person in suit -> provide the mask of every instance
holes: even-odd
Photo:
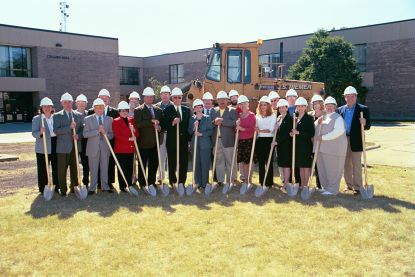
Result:
[[[312,138],[314,137],[314,121],[312,117],[307,114],[307,106],[308,104],[305,98],[299,97],[295,103],[296,107],[296,111],[298,114],[298,118],[296,128],[292,130],[290,136],[296,135],[295,166],[299,168],[300,172],[300,183],[302,188],[308,185],[308,181],[311,173],[312,158],[313,142]]]
[[[207,115],[212,119],[215,112],[213,105],[214,100],[213,95],[209,92],[205,92],[203,95],[202,99],[203,103],[203,114]],[[212,162],[212,167],[213,165],[213,161],[214,157],[213,148],[212,149],[211,157],[210,158]],[[214,173],[213,179],[216,183],[217,182],[216,173],[215,171]],[[215,137],[214,137],[213,140],[217,138]]]
[[[88,158],[86,155],[86,149],[87,139],[83,137],[82,132],[80,135],[81,144],[80,155],[83,173],[82,182],[87,188],[89,184],[89,171]],[[83,127],[85,117],[88,115],[86,108],[88,102],[86,96],[83,94],[79,94],[75,100],[75,104],[77,108],[76,112],[80,113],[81,117],[81,123]]]
[[[288,107],[288,111],[291,117],[293,117],[293,115],[296,110],[296,108],[295,103],[298,97],[297,91],[293,89],[289,89],[286,93],[286,97],[285,97],[289,105]],[[301,176],[300,171],[298,167],[295,167],[295,173],[294,171],[296,181],[301,183]],[[290,174],[290,179],[292,182],[292,177]]]
[[[280,99],[280,98],[279,94],[275,91],[270,91],[269,95],[268,96],[270,100],[273,112],[277,118],[279,114],[278,110],[278,106],[277,106]],[[279,166],[278,165],[277,161],[278,157],[277,155],[278,155],[277,151],[275,151],[275,156],[273,160],[274,162],[274,176],[279,176],[282,182],[283,182],[284,178],[283,173],[283,168]]]
[[[225,182],[225,171],[226,173],[226,182],[229,183],[235,180],[237,175],[236,174],[237,169],[235,164],[231,177],[231,170],[232,158],[234,149],[236,121],[238,116],[235,108],[227,106],[228,101],[228,97],[225,91],[219,91],[217,95],[217,101],[219,106],[215,108],[215,113],[212,118],[215,125],[216,126],[214,132],[213,137],[216,137],[216,133],[220,128],[220,137],[218,141],[216,163],[216,175],[218,180],[218,184],[221,185]],[[236,158],[235,163],[236,165]]]
[[[190,109],[187,107],[182,105],[182,100],[183,94],[180,88],[176,88],[173,89],[171,94],[173,105],[168,106],[164,111],[163,129],[167,129],[167,137],[166,142],[168,157],[169,179],[170,186],[171,185],[178,183],[179,187],[186,183],[187,176],[188,154],[188,140],[189,142],[188,128],[190,116]],[[179,177],[176,176],[176,135],[177,123],[179,126]]]
[[[363,148],[362,141],[361,124],[364,124],[364,130],[369,130],[371,126],[370,113],[368,107],[361,104],[357,103],[357,91],[353,86],[348,86],[344,91],[344,97],[347,105],[342,106],[337,109],[337,113],[341,115],[345,121],[346,127],[346,133],[348,145],[344,170],[344,176],[346,184],[344,191],[352,190],[354,193],[359,194],[362,183],[362,171],[361,160]],[[360,113],[363,112],[363,118],[360,118]]]
[[[154,105],[153,104],[155,96],[154,90],[150,87],[146,87],[143,92],[144,103],[135,109],[134,121],[140,134],[140,139],[137,140],[140,153],[144,168],[146,169],[148,164],[148,172],[147,177],[148,181],[148,185],[154,185],[156,180],[156,175],[158,168],[158,157],[156,139],[155,128],[159,137],[159,141],[163,141],[159,133],[163,131],[160,124],[163,118],[163,114],[162,110]],[[145,185],[145,177],[140,167],[138,170],[138,178],[140,186],[146,193],[149,193],[148,189]]]
[[[160,147],[160,162],[158,174],[158,178],[157,178],[160,184],[165,179],[165,175],[167,159],[167,151],[166,144],[167,134],[166,129],[162,130],[162,135],[161,137],[162,139]],[[168,106],[173,105],[173,103],[170,99],[171,89],[166,85],[161,88],[160,93],[161,101],[154,105],[159,108],[164,112],[164,111]]]
[[[109,116],[114,119],[118,117],[119,116],[118,112],[115,108],[110,106],[110,94],[108,90],[106,89],[101,89],[98,94],[98,99],[99,97],[103,101],[105,106],[104,111],[104,115]],[[108,184],[112,190],[113,189],[114,189],[113,183],[115,182],[115,162],[112,156],[110,156],[108,166],[107,172],[108,172]],[[88,111],[88,115],[91,115],[95,113],[94,108],[92,108]],[[110,139],[111,146],[114,147],[114,140]],[[100,188],[100,180],[98,180],[98,188]],[[100,171],[100,166],[99,169]]]
[[[292,156],[292,138],[290,134],[293,124],[293,119],[290,115],[288,111],[289,102],[284,99],[280,99],[277,105],[280,115],[278,116],[277,121],[279,128],[277,135],[276,141],[278,146],[277,148],[278,166],[282,167],[284,176],[283,183],[281,190],[285,190],[287,186],[291,172]]]
[[[320,146],[317,158],[317,166],[319,170],[322,187],[321,192],[322,195],[336,195],[339,191],[339,186],[343,173],[347,148],[347,141],[345,129],[345,124],[343,119],[340,115],[336,113],[337,102],[334,98],[329,96],[324,102],[325,107],[327,114],[320,117],[316,122],[316,129],[321,127],[321,132],[320,136],[315,135],[315,141],[320,141]]]
[[[88,194],[90,195],[94,194],[97,188],[98,176],[101,178],[101,190],[112,194],[113,190],[109,187],[108,180],[108,171],[104,170],[99,171],[99,167],[104,169],[108,167],[110,152],[108,145],[103,136],[106,135],[109,139],[113,139],[112,124],[113,119],[111,117],[104,114],[105,110],[105,105],[103,99],[97,98],[93,103],[94,114],[87,116],[84,121],[84,125],[83,136],[88,139],[86,150],[86,154],[88,157],[91,179]]]
[[[72,109],[73,99],[69,93],[64,93],[61,97],[62,110],[54,114],[53,123],[53,128],[57,138],[57,143],[56,148],[58,163],[58,179],[61,196],[66,196],[67,190],[66,178],[68,165],[70,169],[70,192],[74,194],[74,186],[78,186],[76,156],[80,153],[75,153],[74,140],[77,142],[78,152],[81,148],[79,137],[82,132],[82,126],[81,115]],[[73,128],[76,132],[76,135],[73,135]]]
[[[40,114],[35,116],[32,120],[32,135],[36,140],[35,144],[36,160],[37,164],[38,186],[39,192],[43,194],[44,187],[48,184],[48,180],[46,168],[48,166],[45,162],[45,151],[43,143],[43,136],[46,136],[46,141],[47,147],[46,152],[48,156],[48,160],[51,165],[52,169],[52,181],[55,186],[55,191],[58,192],[59,186],[57,170],[56,140],[56,135],[53,130],[53,103],[51,99],[47,97],[41,99],[40,106]],[[43,119],[45,127],[42,127],[41,119],[42,121]]]
[[[194,156],[194,151],[196,151],[196,160],[192,161],[195,163],[195,172],[193,172],[196,184],[200,187],[204,189],[208,183],[209,177],[209,170],[211,161],[212,143],[213,125],[209,115],[203,114],[203,101],[197,98],[193,103],[193,108],[196,114],[192,116],[189,121],[188,132],[192,137],[190,145],[192,156]],[[199,137],[198,138],[196,149],[194,147],[195,136]]]
[[[120,190],[124,192],[127,192],[126,188],[133,185],[132,181],[134,154],[135,150],[134,141],[138,136],[138,132],[134,126],[134,121],[132,117],[128,117],[129,110],[129,106],[127,102],[122,101],[118,104],[118,108],[120,116],[113,120],[112,127],[113,132],[114,136],[114,151],[121,168],[127,180],[128,184],[126,184],[119,170],[118,171],[118,182]]]

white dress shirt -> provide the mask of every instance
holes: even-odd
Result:
[[[49,130],[51,137],[55,137],[56,135],[53,130],[53,113],[48,119],[45,115],[41,115],[46,119],[47,126]]]
[[[339,137],[345,132],[345,127],[344,120],[340,115],[336,120],[334,125],[334,129],[330,132],[324,135],[322,135],[322,140],[324,141],[333,140]],[[323,120],[323,123],[327,124],[332,120],[329,116],[333,114],[334,113],[329,113],[331,114],[327,114]]]
[[[257,127],[259,130],[263,130],[267,129],[270,130],[270,133],[260,133],[259,132],[258,137],[273,137],[275,129],[277,118],[275,114],[272,114],[272,115],[265,117],[260,116],[262,115],[256,115],[256,121]]]

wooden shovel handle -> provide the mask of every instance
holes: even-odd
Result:
[[[216,170],[215,168],[216,166],[217,149],[218,140],[220,135],[220,129],[221,128],[217,127],[217,131],[215,140],[215,144],[214,155],[212,169],[212,174],[211,179],[212,179],[211,183],[213,186],[214,180],[214,174]]]
[[[262,186],[265,187],[265,183],[269,170],[271,162],[272,155],[274,150],[274,147],[272,145],[276,140],[277,133],[278,131],[278,127],[277,127],[274,133],[273,138],[271,144],[270,152],[268,158],[266,166],[266,171],[263,182]]]
[[[179,161],[180,163],[179,154],[179,146],[180,148],[179,139],[179,123],[177,123],[176,126],[177,126],[176,129],[176,171],[177,185],[179,182]]]
[[[230,173],[230,179],[229,177],[230,183],[231,185],[232,183],[232,177],[234,168],[236,152],[237,148],[237,146],[239,138],[239,130],[238,128],[236,133],[234,147],[233,151],[232,160],[232,161]]]
[[[198,137],[195,133],[194,135],[195,139],[194,140],[193,157],[192,174],[192,185],[195,185],[195,170],[196,160],[197,144]],[[200,183],[199,185],[201,185]]]
[[[81,182],[79,166],[78,146],[77,142],[78,141],[74,138],[73,139],[75,154],[76,168],[77,174],[77,178],[78,186],[81,187]],[[72,132],[74,137],[76,135],[76,128],[74,128]],[[72,122],[75,122],[74,115],[72,115]]]
[[[114,152],[110,143],[106,134],[103,134],[103,136],[108,146],[110,151],[117,166],[117,167],[119,170],[126,185],[127,187],[128,185],[128,183],[126,179],[123,171]]]
[[[364,175],[365,185],[366,187],[368,186],[367,165],[366,154],[366,150],[365,135],[364,126],[365,125],[361,124],[361,132],[362,144],[363,152],[364,170]],[[360,112],[360,118],[364,118],[363,113],[364,112]]]
[[[146,173],[141,157],[137,143],[136,139],[135,138],[134,132],[131,129],[131,133],[134,139],[133,141],[134,143],[135,149],[140,166],[145,182],[146,186],[148,186],[147,178]]]
[[[255,125],[255,131],[253,137],[253,141],[251,149],[249,165],[248,172],[247,180],[249,183],[250,178],[252,165],[254,153],[255,149],[256,141],[257,132],[256,127]]]
[[[42,137],[44,152],[46,166],[46,170],[48,183],[48,187],[51,188],[52,186],[49,169],[49,163],[47,147],[46,136],[46,131],[43,135],[42,133]],[[40,117],[41,119],[41,127],[44,128],[45,128],[44,121],[44,117],[42,113]]]
[[[311,172],[308,182],[308,186],[310,187],[312,182],[313,175],[315,171],[315,169],[317,157],[319,150],[321,141],[317,140],[317,143],[313,159],[312,163]],[[320,137],[322,126],[322,124],[319,124],[318,133],[318,135],[316,136]]]
[[[154,128],[156,140],[156,145],[158,160],[159,169],[161,176],[160,174],[160,178],[162,176],[161,172],[162,174],[161,159],[160,152],[160,148],[159,141],[158,132],[156,128]],[[161,181],[163,181],[162,179]]]
[[[296,134],[293,134],[292,149],[292,161],[291,174],[293,183],[295,183],[295,163],[296,145]],[[293,129],[297,128],[296,127],[296,121],[297,119],[294,111],[293,116]]]

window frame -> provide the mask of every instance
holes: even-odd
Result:
[[[184,63],[179,63],[181,64],[170,64],[169,67],[169,83],[172,84],[178,84],[183,83],[185,79],[184,76]],[[179,67],[182,67],[182,71],[181,69],[182,74],[180,77],[179,73]],[[172,68],[174,73],[175,71],[175,74],[172,74]]]
[[[243,56],[243,50],[241,49],[228,49],[227,52],[227,60],[226,64],[227,76],[227,82],[231,84],[239,84],[243,82],[242,78],[243,78]],[[239,52],[239,63],[240,67],[239,77],[237,81],[230,81],[229,76],[229,68],[230,70],[229,63],[230,52]],[[234,68],[238,68],[236,67],[231,67]]]
[[[132,85],[139,86],[141,82],[140,77],[140,69],[139,67],[135,67],[119,66],[119,70],[120,74],[119,79],[120,85]],[[130,80],[134,78],[129,78],[129,74],[127,73],[131,70],[137,70],[137,81],[136,83],[135,80]]]

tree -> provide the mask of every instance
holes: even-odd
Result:
[[[342,95],[345,88],[350,85],[355,87],[359,92],[359,97],[363,99],[367,89],[361,86],[362,80],[355,60],[352,51],[352,44],[344,40],[344,38],[336,36],[330,36],[328,31],[320,29],[307,41],[307,47],[303,52],[301,56],[295,64],[290,67],[287,78],[292,79],[321,82],[325,82],[325,89],[326,95],[332,96],[340,103],[345,102]]]
[[[166,84],[166,82],[162,83],[157,80],[156,77],[153,76],[148,79],[148,82],[153,89],[154,89],[155,95],[155,99],[160,99],[160,91],[162,86]]]

